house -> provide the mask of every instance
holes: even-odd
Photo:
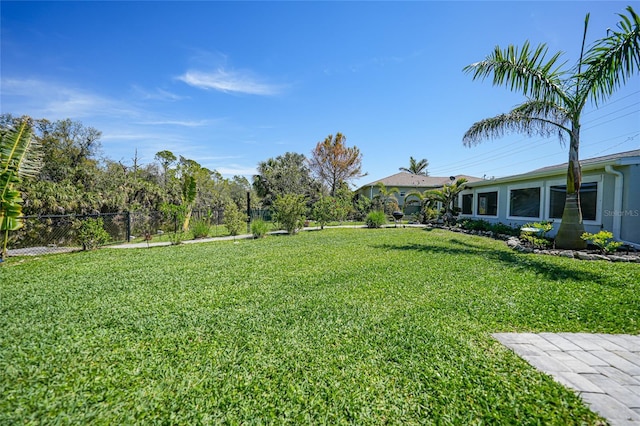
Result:
[[[401,172],[366,184],[355,190],[355,194],[373,199],[379,192],[378,183],[383,183],[387,190],[397,188],[399,192],[396,196],[399,206],[404,211],[405,215],[413,214],[419,211],[420,207],[417,205],[404,206],[405,196],[412,192],[418,192],[422,193],[427,190],[440,189],[446,184],[452,183],[461,178],[465,178],[470,182],[480,181],[483,179],[465,175],[460,175],[448,177],[437,177],[413,174],[408,172]]]
[[[502,178],[472,182],[466,185],[466,189],[459,194],[458,204],[461,209],[460,218],[465,217],[503,223],[515,227],[519,227],[526,223],[545,220],[553,222],[554,228],[547,236],[554,236],[560,224],[565,203],[567,164],[561,164],[539,169],[526,173]],[[640,248],[640,150],[634,150],[581,161],[583,175],[580,197],[585,232],[596,233],[603,229],[613,233],[615,239]]]

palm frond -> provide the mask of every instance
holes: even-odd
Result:
[[[484,79],[493,75],[493,84],[507,87],[512,91],[519,91],[528,97],[539,99],[556,99],[565,97],[562,79],[565,73],[562,69],[565,63],[557,64],[562,52],[557,53],[547,60],[546,57],[548,49],[544,43],[532,50],[528,41],[519,49],[512,45],[503,50],[497,45],[494,52],[484,60],[467,66],[462,70],[466,73],[471,73],[473,79]]]
[[[485,139],[493,139],[502,137],[506,134],[513,133],[522,133],[528,136],[539,135],[537,136],[548,137],[557,133],[560,139],[563,140],[564,132],[569,130],[560,124],[549,119],[549,117],[541,114],[551,114],[545,110],[550,105],[537,105],[534,100],[518,106],[508,113],[479,121],[473,124],[463,137],[463,144],[466,146],[472,146],[476,145]],[[560,114],[560,111],[553,112]]]
[[[607,36],[595,42],[589,49],[583,62],[587,69],[582,75],[585,89],[596,104],[607,99],[620,87],[626,83],[629,78],[640,70],[640,16],[636,14],[632,7],[627,7],[628,16],[620,13],[621,20],[616,24],[619,31],[609,30]]]

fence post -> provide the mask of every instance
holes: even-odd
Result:
[[[251,204],[250,191],[247,191],[247,233],[251,233]]]
[[[126,241],[128,244],[131,240],[131,218],[130,211],[126,211]]]

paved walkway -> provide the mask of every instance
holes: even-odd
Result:
[[[492,336],[512,350],[536,368],[550,375],[558,382],[578,392],[584,402],[588,404],[592,410],[608,420],[612,426],[621,425],[629,425],[640,426],[640,336],[575,333],[497,333]]]

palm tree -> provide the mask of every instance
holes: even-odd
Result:
[[[382,205],[382,210],[386,213],[388,203],[391,202],[394,208],[398,206],[398,201],[395,195],[399,193],[399,189],[395,187],[391,188],[387,188],[381,181],[377,183],[378,192],[373,198],[379,201]]]
[[[585,105],[589,100],[595,105],[605,100],[640,69],[640,18],[629,5],[626,9],[628,15],[619,14],[621,20],[617,25],[618,30],[607,30],[607,36],[597,41],[585,51],[585,42],[590,14],[586,15],[580,58],[575,68],[568,70],[563,69],[563,64],[557,64],[562,52],[557,53],[547,60],[547,47],[543,43],[533,50],[527,41],[520,50],[512,45],[502,51],[498,46],[485,60],[464,67],[464,72],[472,74],[474,80],[493,76],[493,85],[502,85],[521,92],[528,100],[506,113],[474,123],[464,136],[463,143],[467,146],[477,145],[482,139],[500,137],[507,132],[518,132],[546,137],[558,134],[561,141],[568,135],[569,149],[565,206],[561,224],[556,237],[556,246],[560,248],[579,249],[587,244],[580,237],[584,231],[580,207],[579,194],[582,178],[578,154],[579,150],[581,114]]]
[[[444,210],[443,220],[446,223],[452,222],[455,215],[454,203],[457,198],[459,193],[463,190],[467,182],[467,178],[459,178],[453,183],[445,184],[442,189],[434,190],[429,191],[429,195],[433,200],[441,202]]]
[[[440,202],[444,211],[443,220],[448,223],[452,221],[455,214],[454,202],[457,198],[459,193],[464,189],[466,183],[468,182],[466,178],[459,178],[454,182],[446,184],[440,189],[430,189],[423,192],[415,191],[408,193],[405,197],[405,204],[412,204],[416,202],[416,200],[407,200],[411,197],[417,197],[421,205],[423,210],[435,206],[435,202]]]
[[[8,232],[19,229],[23,224],[21,219],[22,213],[22,201],[19,190],[15,189],[23,177],[35,177],[42,167],[41,156],[39,145],[32,137],[31,119],[25,116],[16,126],[0,136],[0,230],[4,231],[2,247],[0,249],[0,259],[4,258],[7,252]]]
[[[428,159],[423,159],[417,162],[411,155],[410,160],[409,168],[401,167],[400,166],[399,170],[418,175],[423,175],[428,176],[427,168],[429,164]]]

